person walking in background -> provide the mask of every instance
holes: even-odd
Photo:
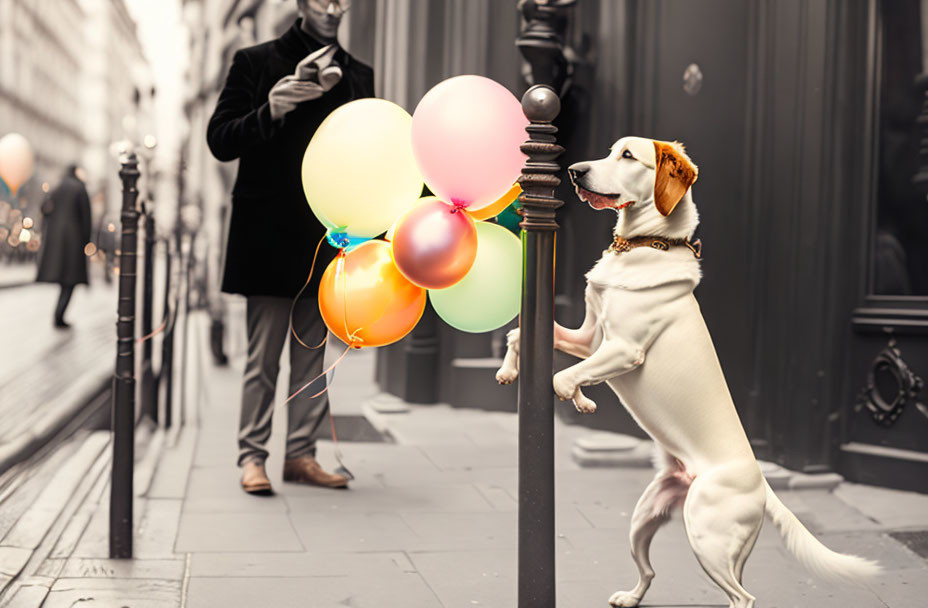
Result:
[[[281,38],[237,51],[207,130],[207,142],[214,156],[221,161],[240,160],[232,197],[232,208],[221,290],[246,296],[246,316],[248,347],[241,404],[238,465],[243,468],[241,484],[246,492],[260,494],[272,492],[265,468],[280,356],[288,335],[291,304],[306,282],[316,247],[325,231],[308,206],[301,184],[301,164],[306,147],[321,122],[335,109],[351,100],[374,96],[373,70],[350,56],[337,43],[337,29],[350,0],[296,0],[300,17]],[[283,480],[335,488],[347,488],[348,478],[324,471],[315,458],[315,434],[328,410],[328,393],[311,397],[320,390],[313,385],[288,402],[288,426]],[[316,300],[321,272],[317,272],[297,303],[293,315],[293,329],[306,344],[319,345],[327,334]],[[307,349],[291,337],[289,395],[323,371],[324,349]],[[315,268],[325,268],[336,252],[327,246],[322,248]]]
[[[36,282],[56,283],[60,285],[60,294],[54,314],[54,327],[65,329],[71,326],[63,319],[76,284],[88,284],[87,259],[84,250],[91,237],[91,211],[89,197],[85,187],[83,170],[75,165],[70,165],[61,180],[42,205],[44,232],[43,245]]]

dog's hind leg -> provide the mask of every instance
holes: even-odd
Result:
[[[668,456],[668,465],[660,471],[647,487],[637,503],[632,516],[630,533],[631,555],[637,567],[639,576],[638,582],[632,590],[615,592],[608,601],[613,607],[630,607],[637,606],[650,586],[655,574],[650,561],[649,553],[652,540],[658,529],[669,520],[672,510],[681,504],[686,497],[689,481],[679,463]]]
[[[756,462],[735,463],[718,466],[700,475],[692,484],[684,504],[683,512],[687,535],[698,561],[708,575],[728,596],[731,608],[753,608],[755,598],[743,588],[740,579],[744,564],[753,547],[763,522],[765,501],[763,481]]]

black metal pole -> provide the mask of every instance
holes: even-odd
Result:
[[[555,210],[563,204],[553,195],[560,181],[556,174],[561,169],[556,159],[564,149],[555,143],[557,128],[551,124],[560,110],[559,96],[547,85],[535,85],[522,98],[523,110],[531,122],[527,129],[530,138],[520,149],[529,156],[519,180],[524,192],[520,198],[524,214],[521,225],[524,263],[521,318],[520,369],[518,392],[519,434],[519,479],[518,608],[552,608],[556,605],[555,542],[554,430],[553,359],[554,263],[556,230]]]
[[[165,274],[164,303],[165,319],[168,324],[162,344],[161,368],[159,370],[159,381],[164,387],[164,411],[163,424],[166,429],[171,427],[173,422],[173,369],[174,351],[173,346],[177,315],[177,300],[175,296],[173,308],[171,303],[172,289],[172,263],[173,255],[171,249],[171,241],[168,237],[164,242],[165,252]]]
[[[183,428],[186,424],[187,404],[187,369],[190,364],[188,358],[188,333],[190,318],[190,294],[193,274],[194,254],[194,248],[196,233],[190,233],[188,240],[187,251],[184,257],[183,268],[184,299],[183,310],[183,329],[180,335],[181,343],[179,378],[179,424]]]
[[[133,541],[133,483],[135,388],[134,365],[135,330],[135,300],[136,286],[138,210],[136,206],[138,196],[137,183],[139,176],[137,156],[131,152],[119,171],[123,189],[118,299],[117,354],[113,388],[112,415],[113,449],[110,501],[110,558],[131,558]]]
[[[141,322],[141,332],[143,336],[150,336],[153,330],[154,264],[155,236],[155,220],[150,209],[146,209],[144,224],[145,236],[142,317]],[[158,422],[157,380],[154,374],[152,365],[153,345],[152,338],[147,338],[142,345],[140,407],[142,415],[148,417],[154,422]]]

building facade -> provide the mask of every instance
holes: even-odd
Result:
[[[925,187],[928,163],[919,143],[924,123],[927,9],[924,0],[717,0],[693,2],[666,0],[557,0],[567,19],[560,24],[567,66],[558,139],[566,149],[561,164],[604,156],[612,143],[626,133],[684,142],[701,171],[693,194],[700,211],[704,279],[696,292],[744,425],[758,456],[806,472],[836,470],[852,480],[928,491],[928,415],[920,380],[928,375],[928,310]],[[462,73],[486,74],[521,96],[531,79],[515,45],[529,1],[449,0],[380,0],[352,3],[341,39],[352,53],[375,68],[378,94],[412,111],[423,94],[442,79]],[[296,2],[187,1],[188,17],[206,36],[193,36],[188,170],[211,175],[196,192],[215,234],[221,234],[234,167],[215,164],[205,148],[205,128],[234,48],[270,38],[290,23]],[[413,402],[444,402],[459,406],[515,409],[515,387],[497,387],[493,378],[502,349],[502,332],[474,336],[451,330],[429,311],[409,337],[378,352],[378,379],[383,389]],[[614,218],[582,206],[566,183],[560,190],[556,315],[563,325],[578,326],[583,314],[583,277],[610,241]],[[591,387],[589,394],[601,404],[596,416],[582,418],[563,405],[558,413],[579,424],[641,434],[607,387]],[[571,361],[558,353],[555,361],[563,367]],[[221,246],[211,262],[218,269]]]
[[[123,140],[140,141],[140,136],[149,126],[152,89],[146,61],[136,34],[136,27],[122,0],[0,0],[0,136],[9,132],[19,132],[32,144],[36,159],[34,176],[22,189],[19,198],[11,203],[26,215],[39,216],[38,208],[45,191],[56,183],[67,165],[74,163],[85,167],[96,222],[107,216],[115,218],[119,204],[118,164],[113,144]]]
[[[626,133],[683,142],[701,170],[693,195],[700,211],[704,279],[696,292],[744,425],[759,457],[807,472],[835,470],[853,480],[928,491],[928,414],[921,379],[928,377],[928,265],[928,208],[924,205],[928,168],[924,142],[928,5],[921,0],[777,0],[678,2],[670,0],[590,0],[569,6],[563,39],[570,64],[569,86],[563,93],[559,141],[566,149],[561,164],[605,156],[611,143]],[[519,96],[526,88],[514,45],[516,3],[402,1],[375,6],[376,41],[399,29],[411,32],[403,61],[383,52],[378,77],[406,82],[410,102],[457,67],[496,78]],[[381,385],[407,399],[513,409],[516,400],[512,389],[492,386],[498,346],[491,338],[463,335],[428,320],[404,342],[384,350],[379,359]],[[578,326],[582,319],[584,275],[610,241],[614,219],[581,205],[567,185],[559,192],[566,205],[558,212],[557,319],[567,326]],[[577,422],[635,434],[640,432],[607,387],[588,391],[601,405],[595,417],[580,417],[564,406],[559,413]],[[438,351],[438,370],[424,366],[421,353]],[[439,379],[426,395],[420,391]]]

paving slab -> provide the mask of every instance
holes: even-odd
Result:
[[[415,573],[415,568],[405,553],[388,551],[364,553],[334,551],[335,546],[330,546],[333,551],[292,554],[286,553],[243,553],[197,554],[192,557],[190,567],[190,577],[217,577],[240,578],[271,577],[317,577],[371,574],[387,576],[399,573]]]
[[[73,558],[65,561],[60,576],[64,578],[95,578],[181,580],[184,578],[185,563],[184,559],[136,559],[132,560]]]
[[[251,552],[272,551],[301,552],[305,550],[298,537],[286,513],[190,513],[184,512],[181,516],[179,529],[176,538],[175,551],[179,553],[218,552]]]
[[[12,596],[2,604],[3,608],[34,608],[42,605],[49,592],[49,587],[39,584],[18,587]]]
[[[290,519],[305,548],[310,552],[341,551],[369,552],[374,551],[402,551],[414,546],[421,542],[420,538],[401,516],[392,512],[357,512],[336,511],[332,512],[321,512],[290,513]]]
[[[427,457],[441,470],[458,469],[470,469],[511,468],[517,465],[518,459],[518,453],[517,446],[509,444],[479,447],[470,445],[439,444],[437,445],[424,445],[420,447]]]
[[[502,607],[515,606],[517,602],[516,573],[517,552],[514,546],[506,549],[472,551],[432,552],[415,553],[410,556],[413,563],[441,601],[443,608],[471,608],[475,606]]]
[[[249,578],[218,578],[194,577],[190,579],[187,597],[186,608],[238,608],[308,606],[315,608],[382,608],[395,606],[405,608],[442,608],[441,604],[434,593],[417,573],[401,573],[380,577],[361,574],[348,576]]]
[[[887,528],[901,529],[905,528],[928,529],[928,494],[922,494],[845,482],[835,489],[835,495],[847,504],[851,505],[869,518]]]
[[[447,484],[435,487],[431,486],[378,487],[355,484],[350,491],[334,492],[330,490],[314,489],[302,494],[287,495],[286,499],[292,513],[370,512],[395,512],[400,510],[441,511],[490,511],[494,508],[480,493],[476,488],[468,484]]]
[[[76,579],[60,579],[56,581],[41,608],[71,608],[75,606],[101,608],[163,608],[180,607],[181,583],[177,581],[105,578],[80,578]]]
[[[183,503],[183,512],[188,513],[262,513],[285,512],[288,507],[283,498],[274,496],[259,498],[244,493],[240,486],[241,471],[237,468],[226,464],[217,466],[197,467],[191,470],[185,499]]]

